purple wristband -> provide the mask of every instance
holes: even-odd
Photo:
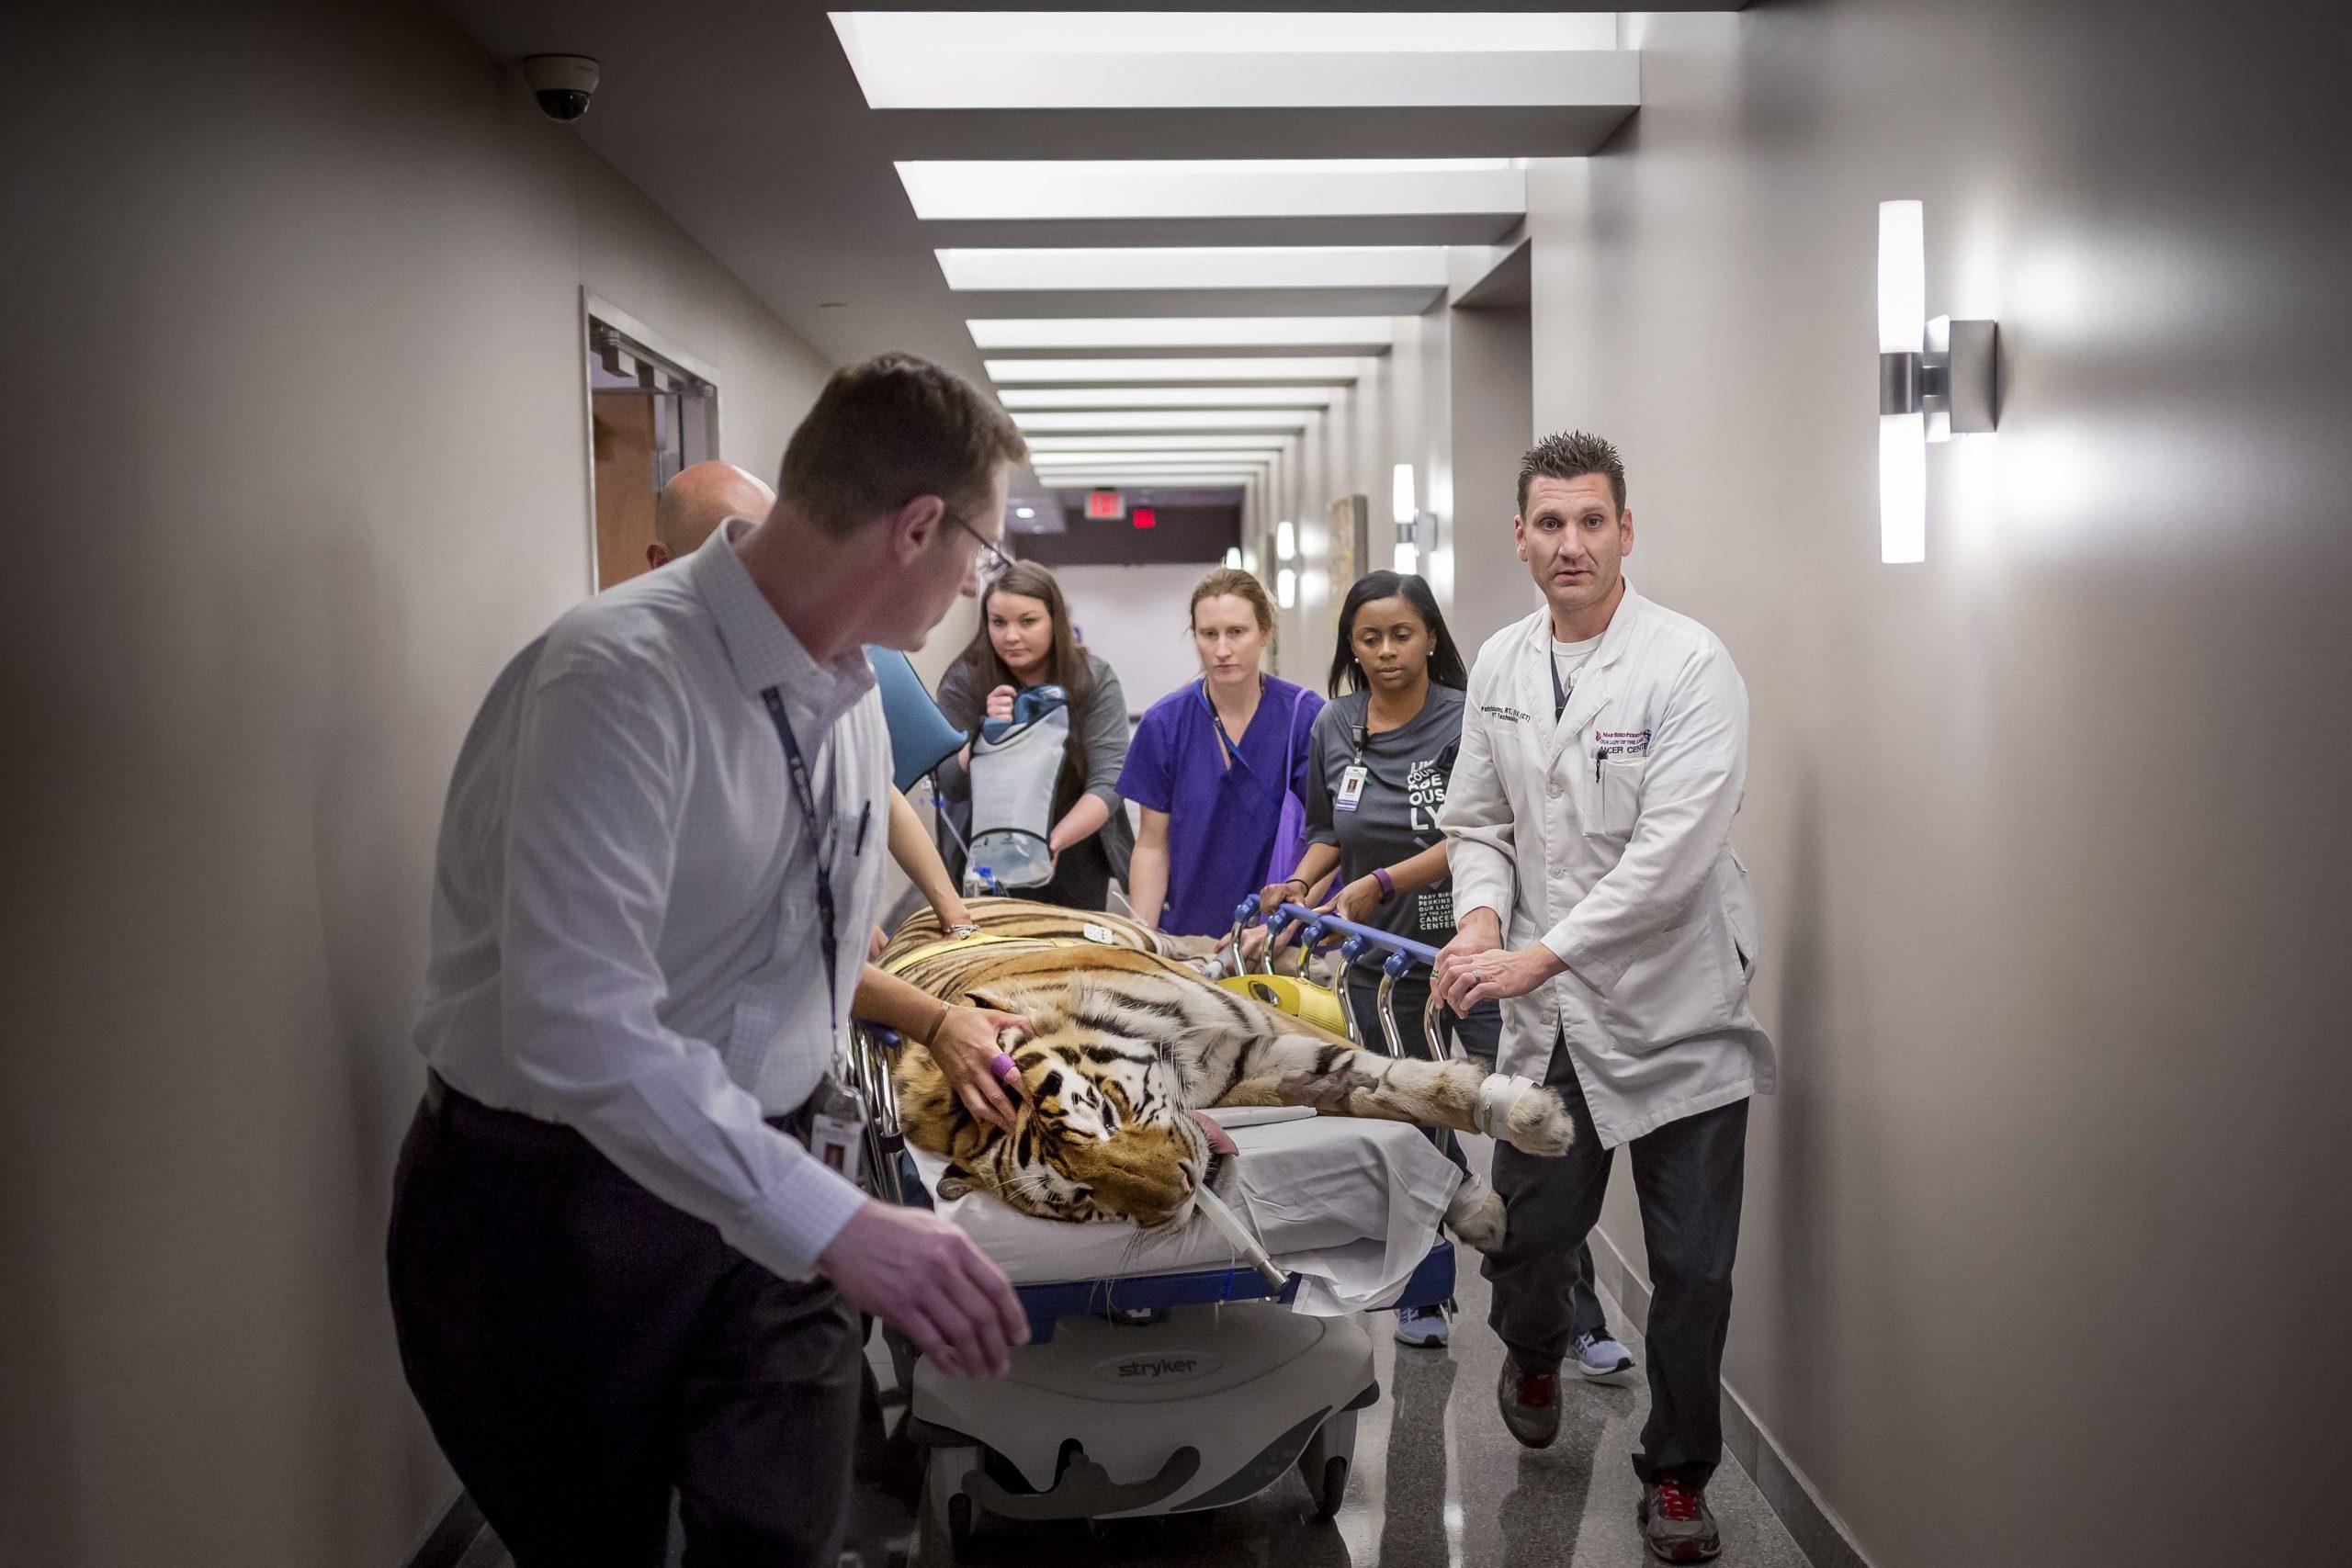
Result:
[[[1380,886],[1382,892],[1381,902],[1385,904],[1394,897],[1396,891],[1389,872],[1385,868],[1374,868],[1372,874]]]

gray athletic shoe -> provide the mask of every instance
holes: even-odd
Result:
[[[1695,1486],[1669,1476],[1646,1484],[1636,1513],[1645,1542],[1654,1558],[1668,1563],[1692,1563],[1711,1561],[1719,1555],[1721,1545],[1717,1525],[1705,1501],[1703,1484]]]
[[[1606,1336],[1589,1333],[1578,1337],[1573,1348],[1577,1364],[1581,1374],[1589,1380],[1600,1381],[1611,1380],[1634,1367],[1634,1359],[1624,1346]]]
[[[1401,1309],[1396,1314],[1395,1337],[1398,1343],[1418,1348],[1445,1348],[1449,1341],[1449,1326],[1444,1309],[1442,1304]]]
[[[1507,1428],[1521,1445],[1532,1449],[1547,1448],[1556,1438],[1560,1425],[1556,1363],[1544,1367],[1532,1367],[1521,1361],[1515,1353],[1505,1353],[1497,1393],[1498,1409]]]

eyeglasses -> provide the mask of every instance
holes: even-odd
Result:
[[[1009,570],[1013,562],[997,542],[989,539],[960,516],[950,513],[950,520],[974,538],[979,546],[981,560],[979,574],[984,581],[992,579]]]

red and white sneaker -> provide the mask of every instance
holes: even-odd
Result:
[[[1705,1500],[1703,1484],[1694,1485],[1671,1476],[1646,1483],[1636,1513],[1645,1542],[1654,1557],[1668,1563],[1691,1563],[1710,1561],[1717,1557],[1722,1547],[1717,1525]]]
[[[1497,1393],[1498,1409],[1507,1428],[1519,1443],[1532,1449],[1547,1448],[1556,1438],[1561,1422],[1557,1385],[1558,1363],[1537,1367],[1522,1362],[1515,1353],[1505,1353]]]

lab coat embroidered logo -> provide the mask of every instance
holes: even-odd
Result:
[[[1594,752],[1619,758],[1645,758],[1650,749],[1652,731],[1646,728],[1638,730],[1606,730],[1596,728],[1593,736]]]
[[[1532,717],[1529,713],[1506,705],[1482,705],[1481,711],[1494,718],[1509,722],[1524,722]]]

